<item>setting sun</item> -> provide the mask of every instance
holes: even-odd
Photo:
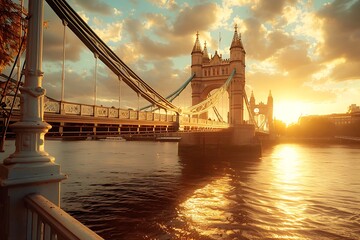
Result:
[[[302,115],[307,113],[307,110],[309,106],[307,105],[303,102],[298,102],[284,101],[282,102],[277,102],[274,108],[274,118],[283,122],[287,125],[289,125],[293,123],[297,123],[299,119]]]

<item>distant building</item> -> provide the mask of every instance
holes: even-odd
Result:
[[[334,114],[324,115],[313,115],[305,116],[301,117],[299,121],[300,123],[306,121],[317,118],[322,118],[327,119],[334,124],[339,126],[344,125],[348,125],[356,123],[360,123],[360,107],[355,104],[351,104],[348,108],[348,109],[347,113]]]
[[[355,104],[351,104],[348,109],[348,112],[346,113],[351,114],[360,114],[360,106],[358,106]]]

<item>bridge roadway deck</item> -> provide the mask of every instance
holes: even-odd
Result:
[[[174,132],[180,130],[190,131],[209,130],[227,128],[228,124],[226,123],[186,116],[178,116],[175,114],[165,114],[141,111],[137,111],[130,109],[120,109],[112,107],[97,106],[67,102],[56,101],[45,97],[44,116],[44,120],[53,126],[47,135],[55,137],[70,136],[80,136],[78,137],[91,136],[133,134],[150,134],[170,132]],[[20,105],[18,97],[15,102],[14,109],[11,120],[13,122],[19,121],[20,117]],[[12,96],[7,96],[5,102],[8,110],[10,108],[13,98]]]

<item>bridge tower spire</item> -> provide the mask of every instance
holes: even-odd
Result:
[[[191,53],[192,59],[191,70],[192,68],[192,73],[195,73],[197,77],[201,77],[201,73],[202,59],[203,53],[201,45],[199,39],[199,34],[197,31],[196,36],[195,44]]]
[[[194,81],[192,83],[192,90],[193,88],[192,95],[192,105],[195,105],[202,101],[201,96],[201,91],[200,89],[201,85],[197,83],[196,84],[196,79],[201,79],[202,77],[203,52],[199,39],[199,34],[197,31],[196,36],[195,44],[191,53],[191,70],[192,74],[195,74]]]
[[[245,55],[246,53],[242,44],[241,37],[238,33],[238,27],[236,23],[235,26],[234,33],[230,49],[230,70],[236,69],[236,73],[234,77],[230,86],[229,93],[230,91],[229,97],[230,96],[229,102],[230,106],[229,120],[231,126],[235,126],[243,123],[244,113],[244,107],[243,100],[245,95],[244,91],[245,83]]]
[[[210,61],[209,56],[206,45],[206,40],[204,43],[203,57],[203,61],[204,63],[208,63]]]
[[[255,99],[253,91],[252,90],[251,95],[249,103],[250,101],[250,108],[252,112],[255,107],[255,101],[256,103]]]

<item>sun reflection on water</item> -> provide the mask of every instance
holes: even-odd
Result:
[[[272,182],[271,182],[273,194],[277,197],[277,201],[274,201],[274,205],[278,210],[278,217],[282,222],[282,226],[278,226],[284,236],[289,237],[288,234],[295,234],[292,233],[295,228],[298,229],[302,227],[303,221],[306,217],[305,212],[307,208],[307,204],[302,194],[303,190],[302,188],[304,179],[303,174],[305,171],[305,165],[301,159],[301,156],[297,149],[296,145],[282,145],[276,149],[273,155],[272,170],[274,176]],[[300,236],[293,236],[293,240]]]
[[[225,235],[229,233],[223,226],[230,224],[231,218],[231,214],[228,210],[229,204],[229,200],[225,197],[231,189],[230,183],[231,179],[227,175],[218,179],[214,180],[202,188],[198,189],[185,201],[179,205],[178,217],[186,221],[190,228],[203,236],[211,237],[216,239],[220,239]]]
[[[299,178],[299,172],[300,164],[298,152],[297,153],[296,148],[290,145],[286,145],[281,148],[278,148],[276,152],[274,153],[275,161],[274,169],[277,174],[276,175],[278,180],[284,184],[289,184],[296,183],[296,182]]]

